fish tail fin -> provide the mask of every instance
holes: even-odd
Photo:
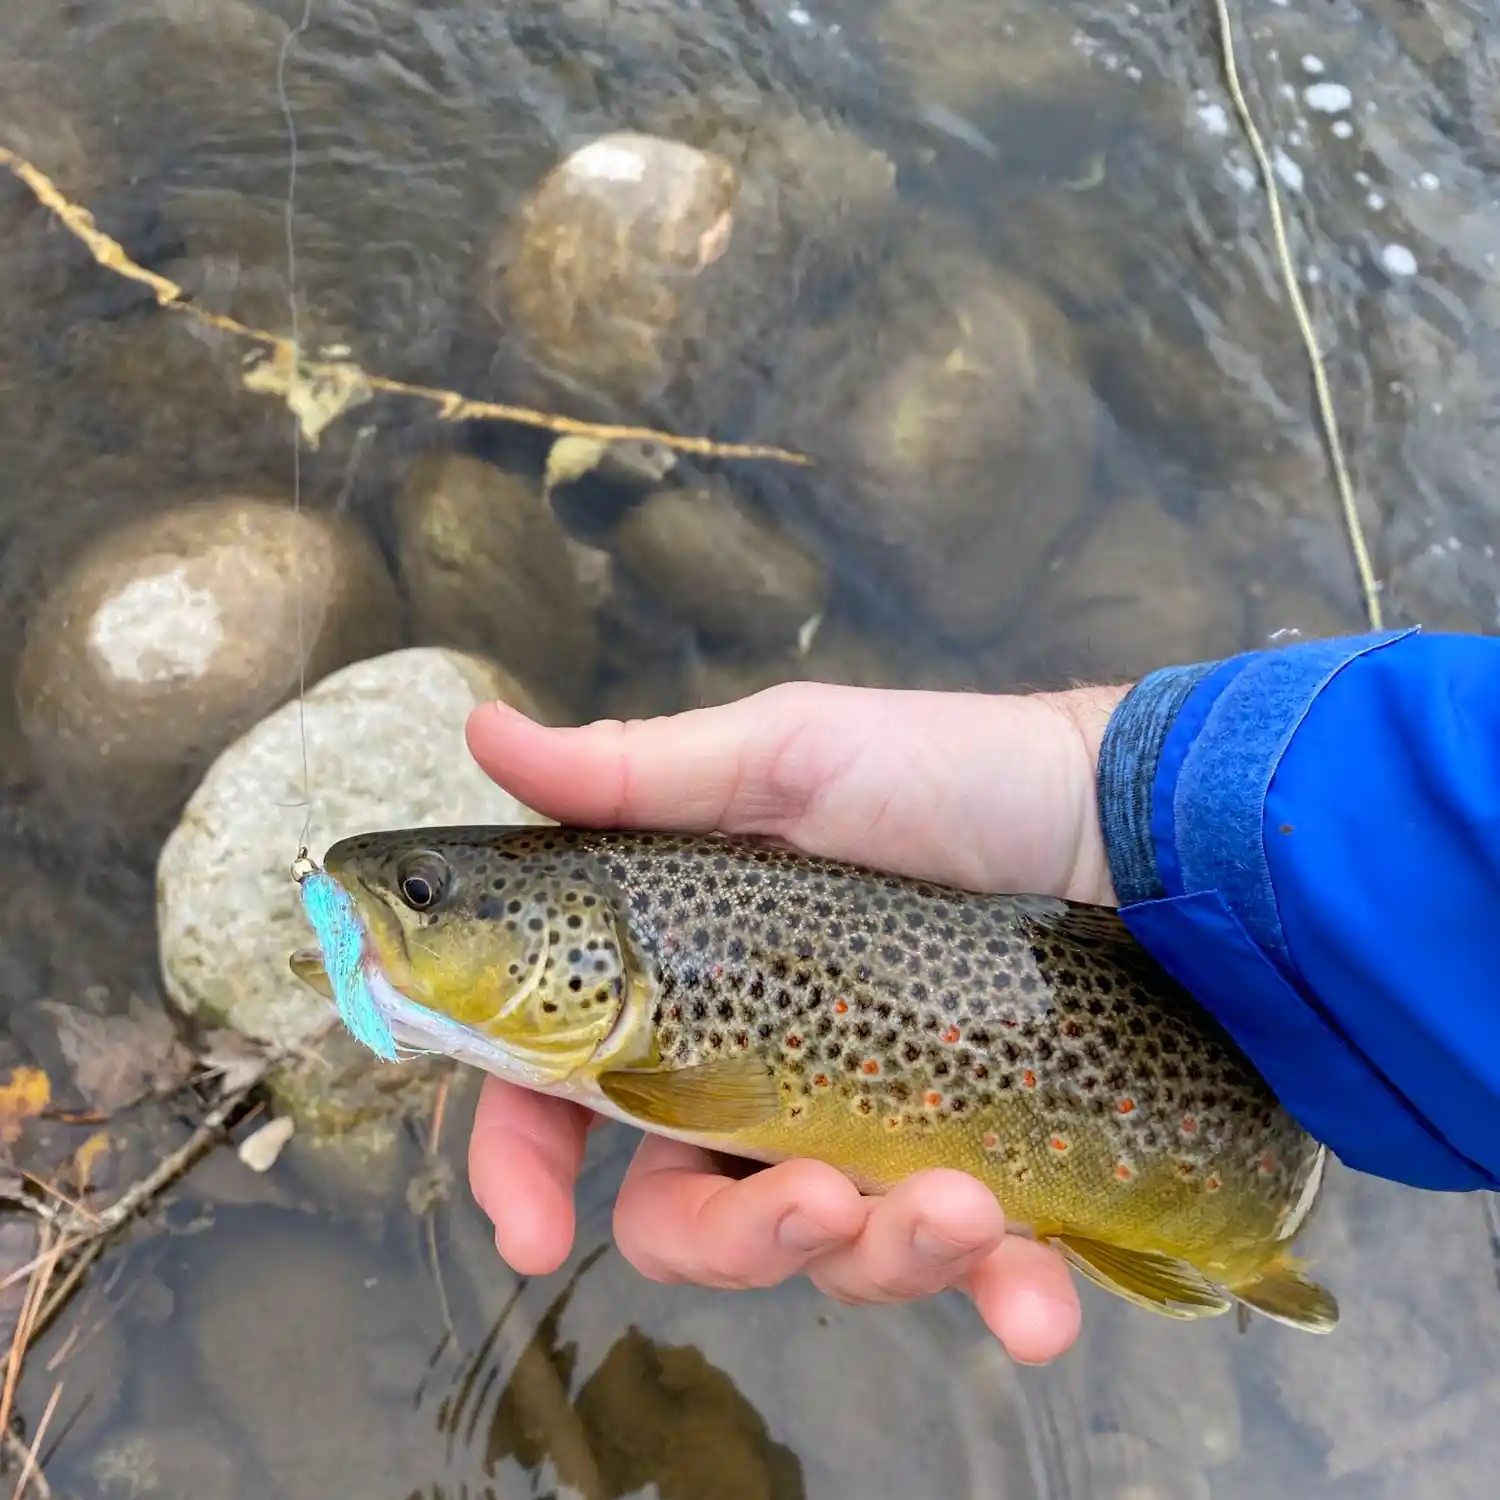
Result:
[[[1228,1289],[1243,1305],[1276,1321],[1304,1331],[1325,1334],[1332,1332],[1339,1322],[1340,1310],[1333,1294],[1307,1276],[1300,1261],[1285,1253],[1273,1261],[1253,1277]]]

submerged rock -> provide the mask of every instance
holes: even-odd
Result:
[[[608,548],[658,604],[701,633],[705,641],[743,647],[792,647],[802,627],[826,608],[828,588],[825,570],[797,541],[733,494],[726,483],[711,481],[697,486],[658,492],[630,509],[609,535]]]
[[[902,261],[859,295],[833,327],[807,332],[807,362],[786,397],[782,418],[794,445],[820,458],[820,474],[787,481],[813,488],[804,505],[836,533],[847,554],[863,563],[869,592],[903,597],[941,634],[954,640],[983,640],[997,635],[1025,604],[1027,591],[1091,501],[1098,409],[1071,325],[1042,293],[967,249],[937,244],[924,232]]]
[[[723,255],[733,231],[739,176],[724,159],[673,140],[632,132],[620,132],[595,139],[565,158],[545,177],[518,216],[498,237],[492,255],[492,309],[499,320],[512,320],[524,336],[530,356],[546,373],[625,400],[641,399],[658,389],[680,359],[684,345],[700,330],[700,278]]]
[[[1013,657],[1020,679],[1041,686],[1058,686],[1066,679],[1124,680],[1173,663],[1217,659],[1239,650],[1244,632],[1245,602],[1199,546],[1192,529],[1149,498],[1126,497],[1111,503],[1075,555],[1062,560],[1020,627]]]
[[[163,981],[169,997],[184,1010],[281,1048],[292,1048],[316,1035],[328,1021],[329,1005],[293,977],[287,966],[291,951],[312,941],[289,871],[306,815],[302,798],[300,723],[305,719],[314,816],[311,852],[317,858],[338,837],[374,828],[463,822],[528,823],[544,821],[490,781],[470,758],[463,739],[466,717],[475,704],[499,697],[538,717],[543,711],[516,681],[488,661],[447,650],[414,648],[357,663],[327,678],[307,695],[304,714],[291,702],[226,749],[193,795],[158,860],[158,930]]]
[[[421,643],[479,652],[501,663],[529,683],[545,684],[546,694],[571,709],[581,705],[591,684],[599,652],[598,633],[586,586],[568,537],[533,482],[470,456],[434,451],[417,459],[398,503],[397,520],[402,581],[411,604],[414,627]]]
[[[1084,97],[1103,88],[1109,79],[1104,69],[1091,61],[1070,14],[1060,8],[1006,0],[885,0],[879,6],[876,31],[884,53],[922,103],[967,109],[998,101],[1062,101]]]
[[[16,688],[21,724],[41,768],[75,814],[149,821],[169,810],[218,751],[297,690],[303,659],[309,683],[360,656],[396,646],[401,629],[396,597],[379,555],[364,533],[347,520],[294,509],[277,499],[233,495],[173,509],[108,533],[87,548],[30,619]]]
[[[645,407],[653,424],[711,430],[764,389],[767,367],[782,356],[785,327],[803,298],[813,298],[879,251],[895,198],[895,166],[889,158],[837,125],[760,102],[752,109],[722,112],[717,99],[683,98],[661,113],[660,133],[623,131],[597,137],[562,160],[494,237],[480,291],[528,399],[608,416]]]

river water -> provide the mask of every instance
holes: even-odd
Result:
[[[32,160],[146,267],[172,278],[201,306],[280,336],[291,332],[290,243],[299,334],[392,379],[582,416],[812,452],[815,473],[763,461],[678,468],[750,523],[717,548],[679,520],[613,531],[660,479],[600,471],[553,497],[583,559],[616,549],[630,581],[582,652],[572,601],[541,593],[508,551],[465,577],[484,592],[528,601],[507,666],[574,716],[665,712],[792,677],[997,690],[1132,673],[1302,634],[1362,629],[1366,613],[1253,158],[1225,89],[1211,0],[1051,4],[1028,0],[311,0],[278,0],[6,0],[0,16],[0,141]],[[418,1130],[402,1127],[375,1161],[343,1157],[299,1136],[267,1177],[217,1152],[93,1275],[77,1318],[60,1320],[28,1361],[18,1409],[33,1429],[60,1370],[67,1376],[45,1462],[54,1493],[92,1498],[667,1496],[679,1500],[1025,1497],[1450,1500],[1493,1494],[1500,1338],[1496,1210],[1479,1197],[1429,1198],[1337,1171],[1308,1245],[1345,1310],[1336,1338],[1313,1341],[1265,1323],[1177,1328],[1089,1292],[1079,1348],[1049,1370],[1010,1368],[960,1300],[851,1313],[799,1286],[733,1297],[642,1283],[609,1246],[609,1206],[630,1142],[601,1131],[584,1183],[577,1254],[558,1276],[524,1284],[505,1271],[461,1185],[424,1213],[407,1185],[431,1170]],[[439,423],[430,403],[383,396],[343,416],[295,460],[287,408],[243,385],[245,343],[158,308],[145,288],[102,269],[18,184],[0,181],[0,671],[21,685],[0,699],[0,959],[8,1065],[46,1047],[40,1000],[160,1004],[153,865],[185,791],[59,762],[22,721],[79,688],[55,662],[30,689],[21,664],[81,548],[193,497],[268,494],[350,522],[417,604],[375,644],[487,645],[484,626],[417,591],[399,500],[433,448],[537,481],[546,443],[523,425]],[[1492,633],[1500,624],[1496,486],[1500,468],[1500,22],[1476,0],[1230,0],[1247,95],[1268,141],[1389,622]],[[715,297],[663,380],[622,393],[609,323],[520,315],[546,293],[497,279],[495,246],[560,157],[613,130],[651,132],[725,155],[751,183]],[[439,1155],[461,1184],[468,1082],[450,1100]],[[821,619],[810,653],[763,625],[771,608]]]

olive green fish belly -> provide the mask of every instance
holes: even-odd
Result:
[[[1027,1112],[986,1111],[963,1123],[906,1111],[860,1114],[848,1099],[804,1097],[794,1102],[788,1090],[786,1110],[771,1121],[721,1139],[720,1147],[766,1162],[804,1157],[825,1161],[847,1174],[866,1192],[883,1193],[918,1172],[941,1168],[963,1171],[985,1183],[996,1196],[1011,1226],[1046,1240],[1064,1234],[1104,1241],[1124,1249],[1179,1256],[1214,1280],[1230,1285],[1251,1275],[1279,1253],[1278,1237],[1295,1202],[1227,1190],[1221,1174],[1165,1153],[1138,1156],[1132,1164],[1077,1118],[1047,1125]],[[1302,1159],[1303,1143],[1290,1144]]]

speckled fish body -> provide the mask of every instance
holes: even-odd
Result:
[[[1303,1276],[1289,1249],[1319,1194],[1325,1153],[1286,1113],[1237,1046],[1139,947],[1115,912],[1044,897],[980,895],[723,838],[570,829],[474,827],[390,831],[347,838],[330,849],[324,867],[358,909],[399,1037],[655,1132],[765,1162],[812,1156],[842,1169],[866,1191],[880,1193],[916,1171],[940,1166],[969,1171],[992,1188],[1012,1223],[1058,1245],[1082,1274],[1131,1301],[1180,1318],[1217,1315],[1238,1302],[1294,1326],[1328,1332],[1339,1316],[1333,1297]],[[317,958],[302,953],[293,968],[318,984]]]

